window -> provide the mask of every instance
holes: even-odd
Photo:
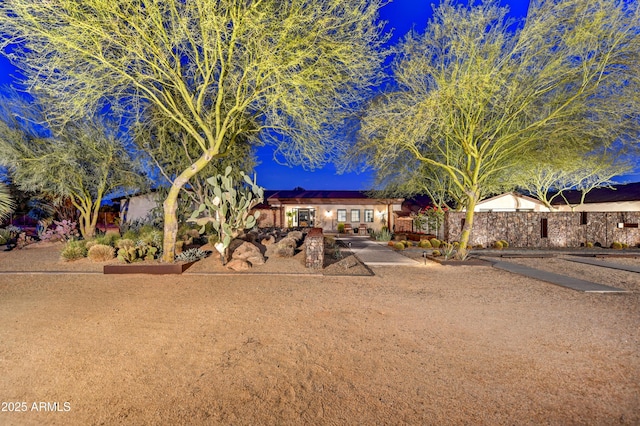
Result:
[[[351,222],[360,222],[360,210],[351,210]]]
[[[347,213],[346,209],[338,209],[337,212],[337,221],[340,222],[346,222],[347,218]]]
[[[372,223],[374,220],[374,210],[372,209],[365,209],[364,212],[364,221],[370,223]]]
[[[587,212],[580,212],[580,225],[587,225],[588,223],[588,221]]]
[[[548,220],[547,218],[543,218],[541,219],[540,228],[540,232],[541,238],[548,238]]]

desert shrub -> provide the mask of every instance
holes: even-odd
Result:
[[[95,239],[91,239],[93,240],[85,240],[85,246],[87,250],[90,250],[91,248],[92,247],[99,244]]]
[[[70,261],[75,260],[86,257],[87,251],[84,241],[75,240],[71,240],[66,243],[62,250],[61,255],[62,259],[66,261]]]
[[[88,247],[87,256],[90,259],[95,262],[102,262],[112,260],[115,256],[115,250],[112,246],[108,245],[94,243],[91,247]]]
[[[392,237],[391,233],[388,229],[384,228],[383,229],[375,234],[375,237],[377,241],[390,241]]]
[[[622,243],[622,248],[625,249],[629,248],[629,245],[626,243]]]
[[[430,241],[431,244],[433,248],[439,248],[441,244],[441,241],[435,238],[432,238]]]
[[[406,248],[412,247],[413,245],[412,241],[408,240],[402,240],[404,241],[401,241],[404,245]]]
[[[390,247],[393,247],[395,243],[396,242],[391,241],[388,241],[387,245]]]
[[[298,241],[302,240],[303,236],[303,233],[300,231],[292,231],[288,233],[286,238],[290,238],[295,240]]]
[[[338,223],[337,228],[338,233],[344,233],[345,229],[345,224],[343,223]]]
[[[451,243],[443,242],[441,248],[442,246],[442,253],[446,259],[444,260],[449,259],[455,254],[456,250],[455,245]]]
[[[593,242],[588,241],[587,243],[586,241],[586,247],[589,248],[593,248],[594,246]]]
[[[485,247],[481,244],[475,244],[477,245],[473,246],[473,248],[478,249],[482,249]]]
[[[428,248],[432,248],[432,246],[429,240],[421,240],[419,243],[419,247],[422,248],[426,249]]]
[[[623,248],[623,247],[622,243],[618,242],[613,242],[611,246],[612,249],[616,249],[619,250]]]
[[[502,241],[495,241],[493,245],[494,248],[500,250],[504,247],[503,246]]]
[[[12,237],[10,231],[9,231],[5,229],[0,229],[0,245],[5,245]]]
[[[66,242],[79,237],[79,233],[77,229],[77,223],[72,221],[64,220],[60,221],[55,221],[53,222],[55,226],[52,228],[47,229],[39,235],[40,239],[43,241],[47,241],[51,242],[62,241]]]
[[[295,249],[297,246],[297,241],[293,238],[286,236],[288,237],[283,238],[280,242],[276,243],[280,246],[291,247]]]
[[[136,231],[131,229],[129,230],[128,230],[122,234],[122,239],[134,241],[138,239],[139,235],[140,234]]]
[[[123,238],[118,240],[117,239],[115,247],[119,249],[128,249],[134,247],[135,247],[135,242],[132,240],[127,238]]]
[[[108,245],[115,247],[115,245],[116,241],[120,239],[120,236],[116,233],[110,233],[102,235],[96,237],[95,240],[97,244]]]
[[[404,250],[405,248],[405,246],[403,242],[397,242],[392,246],[397,250]]]
[[[432,256],[437,257],[441,256],[441,254],[439,250],[433,250],[432,252]]]
[[[175,257],[175,261],[180,262],[194,262],[202,259],[208,256],[208,252],[204,251],[199,248],[194,248],[188,250],[181,253]]]
[[[500,240],[501,244],[502,242],[502,246],[503,248],[507,248],[509,247],[509,243],[505,240]]]

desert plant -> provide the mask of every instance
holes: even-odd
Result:
[[[432,248],[430,241],[425,239],[426,240],[421,240],[419,243],[419,247],[425,249]]]
[[[61,252],[61,257],[66,261],[70,261],[75,260],[86,257],[87,251],[84,241],[75,240],[71,240],[66,243]]]
[[[441,241],[435,238],[431,238],[433,239],[429,240],[433,248],[439,248],[441,245]]]
[[[615,241],[617,242],[613,242],[611,246],[612,249],[621,250],[623,248],[623,244],[619,242]]]
[[[144,245],[140,245],[127,248],[120,248],[117,253],[117,258],[121,261],[127,263],[131,263],[140,261],[145,260],[153,260],[158,252],[158,248],[151,246],[142,244]]]
[[[211,185],[213,189],[214,198],[206,199],[192,215],[188,221],[193,222],[201,226],[200,233],[204,233],[207,224],[211,224],[216,232],[220,235],[220,241],[214,246],[221,256],[224,264],[227,260],[229,246],[233,238],[237,237],[242,230],[252,228],[256,225],[260,212],[258,211],[251,214],[251,209],[264,200],[264,191],[256,182],[256,176],[252,179],[243,172],[239,172],[245,182],[237,184],[231,175],[232,167],[228,166],[225,170],[224,175],[218,175],[207,179],[207,183]]]
[[[593,248],[594,246],[593,242],[587,241],[585,245],[588,248]]]
[[[502,242],[502,246],[503,248],[507,248],[509,247],[509,243],[505,240],[500,240],[501,244]]]
[[[494,248],[500,250],[502,250],[503,246],[502,241],[495,241],[493,245]]]
[[[337,228],[338,233],[344,233],[345,231],[345,224],[343,223],[338,223]]]
[[[101,244],[95,243],[88,248],[87,255],[88,258],[95,262],[101,262],[108,261],[114,259],[115,255],[115,250],[112,246],[108,245]]]
[[[198,261],[208,256],[208,252],[204,251],[199,248],[193,248],[188,250],[181,253],[175,257],[175,262],[193,262]]]
[[[443,242],[441,248],[442,246],[442,253],[445,259],[446,260],[452,258],[456,252],[456,248],[454,244],[445,242]]]
[[[72,221],[66,220],[60,221],[53,221],[54,227],[47,229],[43,232],[39,236],[42,241],[47,241],[51,242],[60,241],[66,242],[79,237],[79,233],[77,229],[77,223]]]
[[[386,227],[382,229],[377,233],[376,234],[376,240],[381,241],[390,241],[392,237],[392,234]]]
[[[388,246],[393,247],[395,243],[396,242],[391,241],[388,241],[387,244]]]
[[[126,249],[130,248],[135,247],[135,242],[132,240],[127,238],[123,238],[118,240],[115,242],[115,247],[118,249]]]
[[[438,250],[433,250],[432,253],[431,253],[433,257],[437,257],[441,256],[441,252]]]
[[[405,244],[404,246],[403,242],[397,242],[392,246],[397,250],[404,250],[405,248]]]
[[[0,229],[0,245],[4,245],[12,238],[11,234],[8,230],[4,229]]]

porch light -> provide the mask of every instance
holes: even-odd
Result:
[[[330,211],[325,211],[325,217],[332,217],[332,212]]]

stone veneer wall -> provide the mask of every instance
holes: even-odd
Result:
[[[304,244],[305,246],[305,266],[308,268],[322,269],[324,262],[324,238],[322,228],[312,228],[307,234]]]
[[[587,224],[581,225],[581,212],[475,212],[474,223],[470,241],[471,246],[480,244],[487,247],[497,240],[506,240],[511,247],[533,247],[537,248],[554,247],[578,247],[586,242],[598,243],[604,247],[608,247],[614,242],[621,242],[633,247],[640,244],[640,227],[618,227],[619,223],[636,225],[640,224],[640,212],[587,212]],[[447,212],[444,225],[444,239],[448,241],[455,241],[459,240],[465,215],[465,212]],[[541,233],[541,225],[542,219],[547,219],[547,238],[542,238]]]

